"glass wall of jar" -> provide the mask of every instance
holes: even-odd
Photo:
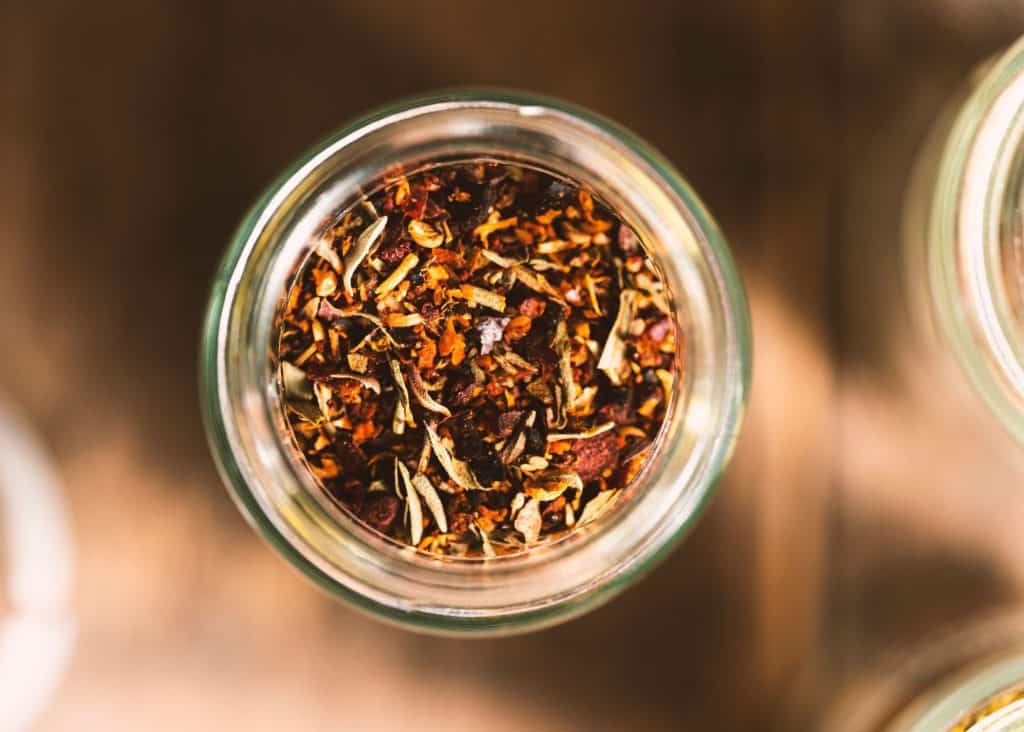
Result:
[[[905,251],[907,286],[917,325],[940,336],[979,395],[1018,441],[1024,440],[1024,262],[1021,251],[1024,215],[1024,41],[979,68],[964,93],[954,101],[935,127],[919,158],[907,200],[905,222]]]
[[[211,446],[223,477],[243,513],[274,548],[320,586],[381,618],[435,632],[512,632],[551,624],[585,611],[623,589],[687,532],[697,519],[733,449],[745,406],[750,368],[748,315],[742,287],[722,234],[696,196],[668,163],[630,133],[591,113],[558,102],[513,94],[460,92],[402,102],[356,121],[307,154],[271,187],[245,218],[228,250],[215,283],[202,342],[202,399]],[[441,560],[372,532],[328,499],[303,470],[288,440],[282,438],[282,414],[272,342],[274,321],[297,264],[309,252],[320,228],[372,191],[395,169],[411,172],[439,163],[490,160],[537,168],[585,186],[634,229],[660,267],[674,302],[678,363],[685,359],[663,424],[644,467],[611,512],[556,541],[515,555],[481,559]]]
[[[845,732],[990,732],[1024,729],[1024,615],[1014,611],[988,617],[967,627],[933,639],[900,656],[862,668],[859,674],[827,708],[816,728]]]
[[[57,690],[70,661],[76,637],[76,625],[72,611],[73,547],[64,495],[52,461],[20,416],[0,399],[0,713],[3,729],[18,732],[32,728]]]

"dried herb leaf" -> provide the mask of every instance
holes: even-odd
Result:
[[[328,375],[325,379],[351,380],[360,383],[363,387],[368,389],[377,394],[381,394],[381,384],[375,377],[359,374],[338,372]]]
[[[426,475],[421,472],[418,472],[413,476],[411,481],[416,490],[423,498],[432,514],[437,525],[441,532],[447,533],[448,529],[448,524],[443,504],[433,484]]]
[[[577,525],[581,527],[597,519],[613,506],[616,499],[621,491],[619,490],[608,490],[599,493],[586,504],[582,514],[578,520]]]
[[[514,525],[515,529],[521,533],[528,544],[535,544],[539,539],[542,527],[542,518],[540,508],[540,501],[535,498],[531,498],[519,512],[515,520]]]
[[[419,263],[419,257],[414,253],[408,253],[386,279],[377,286],[375,293],[378,296],[383,296],[390,292],[402,282],[406,277]]]
[[[514,265],[511,269],[517,277],[518,281],[528,288],[538,293],[546,296],[557,302],[564,303],[564,300],[560,292],[556,289],[545,279],[543,275],[537,274],[525,267],[518,265]]]
[[[327,239],[321,239],[316,248],[316,253],[322,258],[330,264],[334,271],[340,273],[342,270],[343,266],[337,252],[333,246],[331,241]]]
[[[421,220],[411,220],[408,226],[408,232],[413,241],[417,244],[426,248],[434,249],[445,243],[445,238],[444,234],[436,229],[428,223]]]
[[[542,254],[553,254],[562,252],[577,246],[574,242],[557,239],[555,240],[548,240],[537,244],[536,249],[537,253]]]
[[[388,314],[385,318],[385,322],[389,327],[396,328],[403,328],[414,327],[420,325],[424,322],[422,316],[418,313],[394,313]]]
[[[568,423],[568,408],[575,398],[575,383],[573,377],[570,346],[566,324],[564,320],[560,320],[557,325],[552,345],[558,358],[558,374],[559,380],[556,386],[556,402],[557,416],[552,426],[561,429]]]
[[[591,438],[611,430],[615,428],[615,422],[605,422],[583,431],[571,433],[549,433],[547,440],[550,442],[566,440],[574,440]]]
[[[629,327],[635,316],[635,308],[637,292],[631,289],[623,289],[620,294],[619,310],[601,354],[597,368],[605,372],[613,384],[617,386],[623,384],[621,375],[624,363],[626,351],[626,340],[629,336]]]
[[[531,498],[545,502],[553,500],[559,497],[568,490],[583,490],[583,481],[576,473],[569,471],[553,471],[528,478],[525,483],[525,491]]]
[[[473,237],[481,239],[486,244],[489,236],[497,231],[505,229],[516,225],[518,221],[517,217],[512,217],[478,225],[473,232]]]
[[[420,373],[415,366],[410,366],[408,370],[409,380],[409,384],[411,388],[412,394],[421,405],[428,410],[442,415],[446,417],[451,417],[452,413],[448,408],[434,400],[429,393]]]
[[[382,235],[389,219],[385,216],[376,220],[365,229],[359,236],[344,260],[344,269],[342,275],[342,279],[345,292],[349,297],[353,297],[352,277]]]
[[[463,297],[470,301],[491,309],[503,314],[506,307],[506,301],[504,296],[489,290],[469,284],[463,284],[460,289]]]
[[[527,497],[525,494],[520,492],[515,495],[510,505],[510,512],[513,517],[518,513],[526,503]]]
[[[399,362],[393,358],[389,358],[389,365],[398,393],[392,429],[398,435],[404,434],[406,424],[414,428],[415,424],[408,391]]]
[[[488,489],[481,485],[467,464],[456,458],[444,444],[440,438],[433,423],[426,421],[425,426],[433,451],[444,470],[453,481],[465,490],[474,490],[483,491]]]
[[[492,558],[496,556],[496,553],[491,542],[487,531],[483,530],[478,524],[475,523],[471,525],[474,532],[480,539],[482,551],[485,557]]]
[[[405,499],[407,510],[406,517],[410,533],[410,540],[413,545],[418,545],[422,539],[423,525],[421,504],[417,492],[412,484],[409,472],[405,465],[396,458],[395,463],[395,481],[396,491],[401,498]]]
[[[318,382],[314,384],[314,394],[316,398],[317,405],[324,419],[329,421],[331,418],[329,403],[331,396],[331,390],[323,382]]]
[[[398,343],[391,333],[390,333],[381,319],[374,315],[362,312],[350,312],[347,317],[364,319],[375,325],[386,337],[392,346],[398,347]]]
[[[281,378],[285,398],[291,400],[312,400],[314,396],[312,384],[303,370],[286,361],[281,361]]]
[[[481,249],[480,254],[485,258],[503,268],[512,268],[519,264],[517,261],[504,257],[489,249]]]

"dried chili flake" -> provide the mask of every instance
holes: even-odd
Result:
[[[278,353],[285,418],[313,476],[333,499],[371,529],[438,555],[488,557],[523,551],[591,522],[611,508],[640,469],[662,425],[673,387],[678,348],[674,321],[663,282],[636,234],[590,191],[533,170],[489,162],[437,166],[425,172],[394,178],[321,231],[280,308]]]

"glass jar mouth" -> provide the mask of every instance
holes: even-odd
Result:
[[[226,483],[249,520],[294,564],[325,588],[385,617],[434,630],[495,630],[544,624],[579,611],[621,586],[670,546],[697,517],[735,443],[749,382],[749,324],[742,288],[722,236],[695,196],[667,164],[634,137],[601,119],[558,102],[499,92],[456,92],[403,102],[358,120],[312,151],[268,190],[240,227],[217,276],[206,323],[202,365],[204,413],[212,449]],[[589,185],[611,205],[629,215],[642,240],[659,242],[656,257],[667,270],[677,298],[692,304],[686,328],[705,359],[686,374],[687,390],[665,421],[675,425],[645,468],[644,511],[621,509],[562,540],[513,557],[465,563],[439,561],[343,524],[308,487],[275,431],[274,375],[266,352],[270,325],[291,269],[309,246],[314,230],[395,165],[414,167],[417,161],[488,156],[533,164]]]
[[[1024,674],[1024,660],[1020,656],[989,662],[961,674],[955,682],[956,689],[945,688],[946,694],[920,714],[907,728],[908,732],[931,732],[935,730],[968,730],[972,732],[1009,732],[1024,729],[1024,687],[1020,684]]]
[[[75,645],[76,625],[71,607],[74,549],[61,485],[51,461],[20,416],[0,399],[0,560],[0,676],[0,708],[6,730],[27,730],[49,702],[68,666]]]
[[[929,275],[934,291],[956,295],[938,298],[937,308],[939,320],[972,384],[1018,440],[1024,441],[1024,263],[1021,246],[1024,168],[1024,40],[984,69],[982,79],[955,121],[944,152],[929,226],[937,242],[929,257]]]
[[[362,529],[372,532],[387,544],[406,553],[411,549],[418,555],[433,561],[486,564],[490,567],[542,549],[546,551],[557,551],[556,547],[579,531],[580,527],[567,527],[533,544],[490,556],[478,555],[437,554],[418,547],[412,547],[408,541],[390,536],[372,527],[360,519],[353,510],[332,496],[321,480],[314,475],[305,457],[296,449],[292,454],[297,464],[294,469],[308,478],[313,496],[320,501],[325,512],[340,521],[352,521],[359,525],[352,530]],[[530,162],[492,155],[475,155],[448,159],[433,159],[419,167],[401,169],[401,178],[411,181],[426,172],[440,173],[443,169],[482,163],[515,168],[520,172],[532,171],[558,182],[585,189],[579,182],[563,177],[558,172]],[[677,400],[685,407],[689,393],[688,371],[685,367],[686,360],[685,345],[689,340],[685,331],[688,321],[685,302],[678,302],[668,294],[668,308],[682,321],[674,357],[675,371],[683,380],[680,388],[672,390],[668,397],[667,411],[671,412]],[[650,462],[644,459],[635,476],[621,490],[623,495],[615,501],[612,511],[621,510],[637,487],[644,485]],[[668,438],[669,423],[665,421],[647,435],[652,445],[647,452],[657,453]],[[394,185],[394,176],[389,176],[377,184],[365,187],[360,194],[364,201]],[[279,388],[271,396],[273,411],[288,413],[287,401],[283,393],[283,385],[279,383]],[[296,272],[297,280],[308,265],[317,259],[316,250],[311,250]],[[329,221],[323,227],[316,240],[336,225],[338,221]],[[660,272],[656,261],[650,260],[650,266]]]

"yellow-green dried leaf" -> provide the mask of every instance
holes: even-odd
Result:
[[[344,269],[342,278],[345,291],[350,298],[353,294],[352,277],[382,235],[387,223],[387,217],[385,216],[374,221],[361,233],[345,258],[343,263]]]
[[[589,501],[585,506],[582,514],[579,518],[578,523],[581,527],[597,519],[613,506],[615,501],[622,489],[600,492]]]
[[[428,223],[420,220],[411,220],[407,228],[409,235],[415,243],[426,248],[434,249],[440,246],[444,243],[445,235],[436,229]]]

